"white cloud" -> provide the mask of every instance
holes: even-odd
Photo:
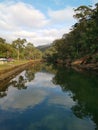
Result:
[[[26,38],[24,37],[31,38],[29,37],[36,38],[37,37],[37,33],[33,32],[29,32],[24,30],[20,31],[19,32],[17,31],[12,34],[15,35],[17,37],[21,37]]]
[[[0,6],[0,27],[5,27],[7,29],[13,29],[14,27],[21,28],[36,28],[43,27],[47,22],[46,18],[45,18],[44,14],[43,14],[38,10],[27,4],[19,2],[20,3],[13,3],[15,4],[11,3],[10,5],[7,3],[1,3]]]
[[[68,7],[64,9],[55,11],[53,10],[48,10],[45,14],[40,11],[41,10],[36,9],[31,5],[22,2],[18,2],[16,3],[7,1],[9,2],[6,2],[0,3],[0,37],[6,38],[8,42],[10,42],[20,37],[21,38],[25,38],[29,41],[27,42],[32,42],[35,46],[44,44],[48,44],[52,42],[54,40],[58,38],[61,38],[63,34],[69,32],[70,27],[73,23],[73,16],[72,18],[73,13],[73,9],[72,7]],[[45,16],[46,13],[49,17]]]
[[[35,46],[49,44],[53,42],[51,41],[55,41],[53,40],[61,38],[64,33],[68,33],[69,31],[69,27],[65,28],[62,28],[58,30],[59,29],[45,29],[34,32],[29,32],[24,30],[17,32],[19,31],[16,31],[8,33],[9,32],[0,35],[2,37],[3,37],[9,41],[7,42],[10,42],[20,37],[21,38],[26,38],[28,42],[30,42],[34,44]]]
[[[67,22],[73,21],[73,13],[74,15],[73,7],[66,7],[65,9],[54,11],[55,10],[50,10],[48,11],[49,15],[52,20],[53,23],[59,23],[62,22],[60,23],[64,22],[62,23]]]
[[[69,30],[68,26],[67,28],[63,28],[58,30],[59,29],[46,29],[40,30],[33,34],[34,33],[30,33],[32,34],[32,36],[27,38],[29,40],[27,41],[32,41],[32,43],[33,43],[37,46],[41,44],[43,44],[43,45],[52,43],[52,40],[53,42],[56,38],[57,39],[61,38],[63,34],[68,32]]]
[[[98,0],[92,0],[92,4],[96,5],[94,4],[98,3]]]
[[[37,37],[33,38],[32,37],[28,40],[32,41],[33,44],[34,42],[36,46],[41,45],[39,44],[43,44],[43,45],[52,43],[52,41],[55,41],[53,40],[58,39],[62,37],[62,35],[69,32],[69,27],[66,28],[62,28],[58,30],[59,29],[47,29],[41,30],[37,32],[36,31]]]

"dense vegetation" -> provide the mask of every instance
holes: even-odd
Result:
[[[98,60],[98,2],[93,9],[91,6],[81,6],[74,10],[75,12],[74,18],[78,19],[77,20],[77,24],[76,22],[72,27],[71,31],[67,34],[64,34],[61,39],[58,39],[53,42],[51,47],[45,51],[44,55],[43,57],[47,60],[53,62],[61,62],[65,63],[70,61],[71,62],[77,59],[84,58],[85,58],[89,61],[87,62],[97,62]]]
[[[32,60],[36,59],[40,59],[42,56],[41,50],[40,52],[37,48],[34,47],[32,43],[27,43],[26,39],[21,39],[19,38],[13,41],[11,44],[7,43],[5,39],[1,38],[0,39],[0,57],[5,58],[12,58],[16,59],[20,60],[18,59],[22,59],[26,60],[25,59],[27,60],[34,59]]]

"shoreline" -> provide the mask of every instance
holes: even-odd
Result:
[[[28,66],[41,61],[37,61],[37,60],[36,61],[28,61],[28,62],[19,65],[15,65],[15,66],[10,67],[6,69],[0,70],[0,82],[3,82],[9,79],[9,80],[16,76],[18,73],[22,72],[26,67],[28,67]],[[1,84],[1,83],[0,83]],[[1,86],[1,85],[0,86]]]
[[[98,74],[98,62],[87,62],[87,58],[84,62],[84,60],[82,57],[81,59],[77,59],[73,61],[69,60],[71,59],[67,59],[64,61],[60,60],[55,62],[56,64],[60,64],[66,67],[71,68],[77,71],[81,71],[82,72],[83,71],[94,72]]]

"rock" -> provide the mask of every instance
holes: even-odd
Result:
[[[71,63],[71,65],[75,65],[88,64],[90,62],[88,61],[92,58],[90,56],[87,56],[83,57],[79,59],[78,59]]]
[[[74,65],[78,65],[82,64],[83,60],[79,59],[81,60],[77,60],[71,63],[72,67]]]

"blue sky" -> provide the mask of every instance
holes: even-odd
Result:
[[[16,39],[20,37],[21,38],[25,38],[29,41],[27,42],[32,42],[35,46],[47,44],[49,44],[54,40],[60,38],[61,38],[64,33],[68,33],[70,30],[72,25],[76,22],[73,16],[74,13],[73,8],[76,8],[82,5],[93,5],[98,2],[98,0],[0,0],[0,37],[6,38],[8,42],[11,42]]]

